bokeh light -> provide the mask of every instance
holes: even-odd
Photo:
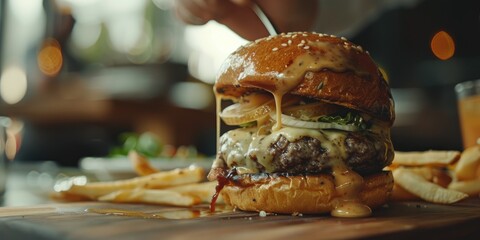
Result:
[[[434,55],[438,58],[442,60],[446,60],[450,58],[454,55],[455,51],[455,44],[453,38],[447,32],[443,31],[438,31],[433,37],[431,41],[431,49]]]
[[[62,67],[63,63],[63,58],[60,44],[54,39],[46,39],[41,49],[38,54],[37,59],[39,68],[41,72],[48,76],[56,76],[59,72]]]
[[[25,70],[19,67],[15,66],[7,66],[4,70],[1,76],[0,81],[0,94],[2,98],[6,103],[10,104],[14,104],[20,102],[24,97],[26,93],[27,89],[27,79],[26,75]]]

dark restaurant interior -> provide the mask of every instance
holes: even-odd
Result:
[[[123,1],[29,0],[5,0],[0,2],[0,52],[1,56],[0,115],[9,118],[6,156],[12,161],[52,161],[64,166],[77,166],[82,158],[110,156],[130,135],[137,141],[146,133],[151,133],[145,141],[157,140],[163,149],[162,154],[169,157],[178,154],[211,157],[215,155],[215,103],[212,88],[216,72],[227,55],[246,41],[215,21],[202,26],[189,26],[178,20],[172,10],[172,1],[164,0]],[[413,1],[388,8],[377,14],[355,34],[344,36],[367,49],[388,78],[396,104],[396,119],[392,132],[392,139],[396,150],[405,151],[436,149],[462,149],[454,85],[460,82],[480,78],[480,2],[475,0],[456,1],[450,0]],[[160,154],[159,149],[154,147],[155,154]]]

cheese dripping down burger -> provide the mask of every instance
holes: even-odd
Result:
[[[345,217],[363,217],[371,214],[371,209],[383,205],[388,199],[393,186],[392,173],[381,170],[392,162],[394,152],[390,138],[390,129],[394,120],[394,104],[389,87],[378,68],[367,52],[343,38],[315,33],[296,33],[286,33],[257,40],[239,48],[228,57],[221,68],[214,86],[217,102],[217,132],[219,132],[219,117],[225,124],[238,127],[223,134],[219,139],[217,156],[208,177],[218,181],[217,192],[212,199],[211,207],[214,211],[216,197],[221,194],[226,203],[244,211],[261,211],[277,213],[330,213],[334,216]],[[221,102],[228,100],[234,104],[220,110]]]

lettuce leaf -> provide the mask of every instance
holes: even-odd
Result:
[[[363,130],[368,129],[369,125],[364,120],[361,115],[351,112],[347,112],[346,114],[342,116],[343,115],[322,116],[318,117],[317,121],[319,122],[334,123],[341,125],[353,125]]]

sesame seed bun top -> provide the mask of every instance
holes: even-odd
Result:
[[[395,117],[393,99],[388,85],[370,55],[360,47],[342,38],[324,34],[301,32],[296,33],[285,33],[260,39],[240,47],[227,58],[220,70],[213,90],[224,97],[237,98],[251,92],[266,91],[276,94],[293,94],[347,107],[366,113],[392,126]]]

